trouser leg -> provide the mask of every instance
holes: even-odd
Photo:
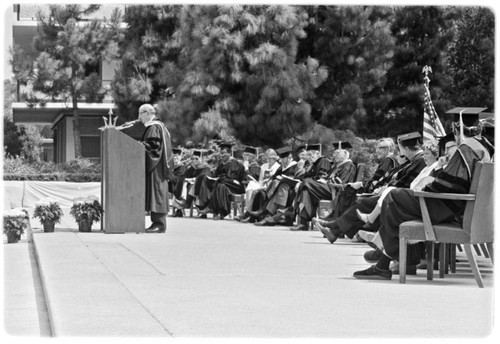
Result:
[[[421,210],[418,198],[414,196],[413,191],[409,189],[404,189],[396,188],[389,193],[382,203],[382,209],[380,217],[380,221],[381,225],[379,230],[383,243],[386,254],[394,259],[398,259],[399,255],[399,227],[402,222],[413,220],[420,220],[422,217]],[[451,219],[455,216],[443,202],[442,200],[434,199],[428,199],[426,202],[432,224],[440,223]]]
[[[161,230],[159,231],[165,231],[167,227],[167,215],[168,214],[164,213],[151,212],[151,220],[152,224],[151,227],[157,227]]]

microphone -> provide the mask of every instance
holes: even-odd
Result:
[[[135,124],[140,122],[140,119],[135,119],[137,120],[129,121],[124,123],[123,126],[130,125],[135,125]]]
[[[117,127],[115,127],[115,129],[120,130],[126,129],[131,127],[137,123],[142,122],[138,119],[136,120],[126,122],[121,125]]]

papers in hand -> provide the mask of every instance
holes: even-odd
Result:
[[[253,176],[249,174],[248,176],[247,174],[248,179],[253,181],[257,182],[257,181]]]
[[[373,193],[361,193],[356,195],[359,197],[370,197],[376,195]]]

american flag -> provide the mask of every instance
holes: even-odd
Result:
[[[434,140],[438,138],[446,135],[445,131],[432,103],[428,86],[424,84],[425,89],[424,100],[424,109],[423,132],[423,138],[424,142],[428,140]]]

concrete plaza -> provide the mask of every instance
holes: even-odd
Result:
[[[351,277],[354,271],[368,267],[362,256],[369,246],[347,239],[341,239],[331,246],[318,231],[292,232],[286,227],[259,227],[230,220],[216,221],[210,219],[168,218],[168,232],[161,234],[105,234],[95,229],[90,233],[81,233],[74,229],[58,229],[53,233],[45,233],[39,228],[33,228],[33,243],[4,244],[5,330],[12,336],[53,336],[215,338],[319,338],[338,337],[361,338],[402,337],[449,338],[488,337],[493,329],[494,297],[492,266],[490,261],[483,256],[478,257],[485,284],[485,289],[478,288],[463,253],[458,253],[457,272],[442,279],[426,280],[425,271],[419,270],[417,276],[408,276],[406,285],[399,284],[397,275],[390,281],[360,281]],[[39,265],[39,274],[31,268]]]

